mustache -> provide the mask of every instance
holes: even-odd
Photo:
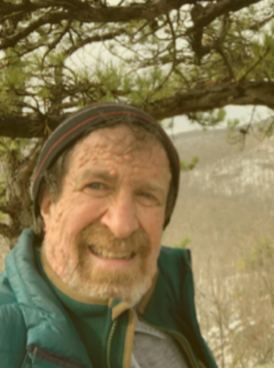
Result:
[[[78,237],[78,243],[80,247],[87,247],[91,246],[100,247],[110,251],[121,251],[127,250],[133,252],[139,253],[143,258],[146,258],[150,252],[151,248],[151,244],[147,235],[142,229],[138,229],[133,232],[129,237],[121,239],[116,237],[108,227],[98,222],[94,222],[81,231]]]

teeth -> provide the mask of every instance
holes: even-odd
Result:
[[[127,253],[129,252],[123,252],[117,253],[111,252],[102,248],[96,247],[91,247],[92,252],[96,255],[102,258],[111,259],[129,259],[133,257],[134,253],[133,252]]]

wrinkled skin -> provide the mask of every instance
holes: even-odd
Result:
[[[137,141],[130,129],[123,125],[119,126],[97,130],[76,144],[71,154],[67,172],[64,179],[62,192],[57,201],[53,201],[48,193],[43,193],[40,205],[45,224],[45,234],[43,249],[48,263],[59,278],[73,289],[90,296],[107,298],[118,297],[135,305],[148,289],[157,268],[157,260],[160,250],[160,244],[165,216],[165,209],[171,177],[168,158],[162,144],[155,139],[149,138],[143,141]]]

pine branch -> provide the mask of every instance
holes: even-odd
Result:
[[[205,7],[200,6],[196,8],[196,12],[192,15],[192,19],[194,23],[194,26],[189,28],[188,33],[193,32],[193,31],[206,26],[212,22],[215,19],[230,12],[235,12],[239,10],[249,6],[256,3],[260,2],[260,0],[219,0],[214,5],[210,4]]]
[[[239,82],[228,83],[211,86],[203,86],[200,88],[193,88],[183,92],[178,92],[171,97],[164,98],[149,102],[142,106],[146,111],[159,120],[179,115],[220,108],[231,104],[238,105],[262,105],[270,108],[274,108],[274,82],[260,81],[249,81],[241,83]],[[21,116],[6,112],[1,112],[0,127],[1,135],[11,137],[19,137],[28,138],[45,136],[45,126],[48,125],[52,131],[65,119],[66,114],[59,116],[54,115],[30,114],[26,116]]]
[[[7,20],[16,17],[16,26],[11,35],[5,34],[1,36],[0,49],[3,50],[14,46],[19,42],[44,25],[49,25],[59,24],[63,21],[78,21],[83,23],[100,22],[104,23],[113,22],[128,22],[134,20],[146,20],[153,19],[174,9],[177,9],[186,4],[193,4],[196,0],[174,0],[168,1],[164,0],[154,1],[144,4],[131,4],[127,6],[113,7],[114,6],[104,7],[96,7],[93,3],[89,3],[76,0],[67,2],[58,0],[54,2],[54,7],[47,2],[23,4],[12,4],[0,3],[0,24]],[[23,26],[20,21],[25,23],[25,17],[30,14],[43,8],[43,14],[35,20],[30,22],[27,26]]]

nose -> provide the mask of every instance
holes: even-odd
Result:
[[[116,198],[111,201],[107,210],[101,219],[101,223],[108,227],[117,238],[122,239],[126,238],[131,235],[134,231],[138,229],[139,225],[138,220],[136,216],[136,210],[135,206],[134,201],[130,193],[120,193]]]

